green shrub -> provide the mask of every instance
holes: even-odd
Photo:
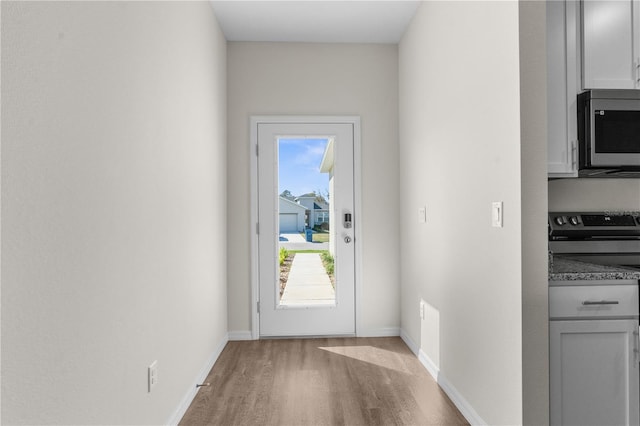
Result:
[[[283,264],[285,260],[289,255],[289,251],[286,248],[282,247],[281,246],[279,253],[279,265],[283,265]]]
[[[321,257],[326,270],[329,275],[333,275],[334,273],[334,259],[332,255],[327,251],[325,251],[321,253]]]

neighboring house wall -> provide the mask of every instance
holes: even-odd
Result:
[[[229,330],[234,331],[250,331],[250,310],[254,308],[250,294],[250,232],[256,227],[250,221],[249,148],[249,128],[248,119],[251,114],[262,115],[295,114],[302,115],[360,115],[362,120],[362,167],[361,176],[362,216],[358,223],[362,232],[362,269],[361,280],[363,284],[359,314],[360,335],[399,332],[399,279],[398,140],[397,108],[398,78],[397,45],[229,42],[228,47],[229,61],[228,156],[230,188],[227,207],[230,232],[234,235],[228,246]],[[380,164],[386,165],[381,172]]]
[[[312,229],[316,222],[316,209],[314,208],[315,200],[315,196],[311,197],[297,197],[296,200],[299,204],[305,207],[309,212],[309,223],[305,224]]]
[[[315,198],[316,197],[310,197],[306,196],[308,197],[298,197],[296,198],[296,202],[308,209],[313,209],[313,205]]]
[[[321,201],[314,201],[314,220],[313,224],[318,225],[322,223],[329,223],[330,219],[329,218],[329,205]]]
[[[285,216],[291,215],[295,215],[296,219],[296,227],[295,231],[300,232],[304,231],[305,223],[305,215],[306,209],[305,207],[287,199],[280,197],[279,200],[279,209],[280,229],[280,233],[284,232],[288,232],[292,230],[287,228],[287,220],[285,220]]]
[[[1,2],[2,70],[2,307],[2,424],[176,424],[183,397],[195,394],[197,380],[227,336],[226,241],[226,44],[208,2],[6,2]],[[147,393],[147,366],[158,360],[159,382],[151,394]]]
[[[321,173],[327,173],[329,176],[329,194],[335,194],[334,165],[335,167],[334,146],[334,142],[332,139],[327,145],[320,167]],[[342,228],[343,224],[336,222],[335,209],[331,208],[329,213],[330,217],[330,227],[329,250],[332,255],[335,255],[336,249],[336,243],[338,235],[338,230]]]
[[[329,213],[330,217],[330,233],[329,246],[330,252],[333,256],[335,254],[337,237],[338,237],[338,230],[343,226],[342,223],[338,222],[335,213],[335,209],[330,209]],[[335,185],[334,176],[334,169],[332,164],[329,174],[329,193],[334,194]]]
[[[306,210],[308,210],[309,219],[309,223],[305,222],[305,226],[309,226],[312,227],[313,219],[313,198],[309,197],[296,197],[296,202],[305,207]]]
[[[323,223],[329,223],[330,221],[329,210],[327,209],[315,209],[314,212],[314,225],[319,225]]]

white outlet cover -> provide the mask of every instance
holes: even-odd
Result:
[[[503,226],[503,202],[499,201],[500,202],[492,202],[492,212],[491,210],[492,218],[492,226],[495,227],[502,228]]]
[[[148,368],[148,392],[150,393],[157,384],[158,380],[158,363],[156,359]]]
[[[418,208],[418,223],[426,223],[426,206],[425,206]]]

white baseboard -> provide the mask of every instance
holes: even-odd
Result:
[[[426,369],[434,379],[437,383],[439,380],[439,369],[431,359],[427,356],[425,352],[420,349],[419,351],[418,358],[421,363]]]
[[[438,374],[438,383],[440,386],[449,397],[461,413],[472,426],[484,426],[489,424],[483,420],[468,402],[442,374]]]
[[[361,330],[357,333],[357,337],[393,337],[400,336],[400,328],[396,327],[386,327],[388,328],[371,329],[365,330]],[[228,341],[237,341],[254,340],[251,331],[229,331],[228,334]]]
[[[178,407],[170,418],[170,420],[165,424],[170,425],[178,425],[180,421],[193,401],[198,391],[197,384],[203,383],[229,340],[228,334],[225,335],[220,343],[219,343],[214,352],[202,368],[186,393]]]
[[[387,327],[386,328],[359,330],[356,337],[393,337],[400,336],[400,327]]]
[[[401,338],[413,353],[417,356],[418,356],[419,348],[416,344],[406,332],[402,329],[400,331],[400,336]]]
[[[483,426],[487,424],[478,414],[471,405],[446,378],[432,360],[427,356],[425,352],[420,349],[404,330],[401,330],[400,336],[407,345],[418,358],[421,363],[451,400],[461,413],[471,425]]]
[[[228,340],[231,341],[240,341],[253,340],[253,339],[251,331],[230,331],[228,334]]]

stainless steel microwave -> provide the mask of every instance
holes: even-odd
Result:
[[[640,172],[640,90],[591,90],[578,95],[578,134],[579,168],[588,172],[589,169],[600,169],[635,173]]]

